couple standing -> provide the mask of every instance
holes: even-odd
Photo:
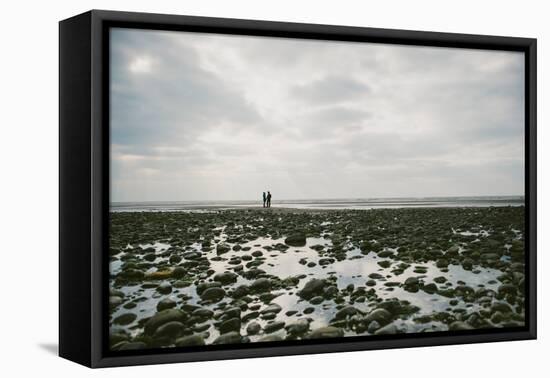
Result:
[[[270,192],[268,191],[266,196],[266,192],[263,192],[263,206],[264,208],[269,207],[267,208],[271,207],[271,198],[272,196]]]

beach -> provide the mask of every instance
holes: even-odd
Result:
[[[519,327],[525,325],[524,294],[525,267],[524,230],[525,208],[521,206],[406,207],[365,209],[263,208],[209,208],[193,211],[119,211],[110,213],[109,343],[112,350],[128,350],[309,339]]]

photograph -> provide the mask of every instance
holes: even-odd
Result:
[[[170,349],[181,351],[221,345],[304,343],[317,340],[397,338],[415,334],[458,334],[526,328],[526,311],[526,60],[524,51],[275,37],[122,27],[108,29],[108,75],[109,175],[107,275],[108,297],[108,349],[112,352]]]

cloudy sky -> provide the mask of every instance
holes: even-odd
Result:
[[[373,44],[286,39],[124,29],[112,29],[111,37],[111,201],[256,200],[264,190],[271,190],[276,199],[491,195],[523,195],[524,62],[522,53]]]

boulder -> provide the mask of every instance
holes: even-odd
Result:
[[[211,302],[216,302],[224,298],[226,294],[225,290],[219,287],[211,287],[207,289],[200,295],[202,300],[213,301]]]
[[[215,275],[214,274],[213,280],[217,282],[219,282],[223,285],[226,285],[237,282],[237,274],[230,272],[225,272],[223,273],[219,273]]]
[[[181,322],[185,322],[187,318],[187,314],[179,309],[168,309],[159,312],[152,316],[145,324],[144,328],[144,332],[148,335],[153,335],[156,330],[161,326],[166,323],[174,321]]]
[[[213,344],[231,344],[240,343],[241,341],[241,337],[239,333],[234,331],[233,332],[229,332],[221,335],[217,338],[214,340]]]
[[[313,331],[309,334],[308,338],[312,339],[325,338],[332,338],[343,337],[344,333],[344,331],[340,328],[339,328],[332,326],[329,326],[325,327],[319,328]]]
[[[288,245],[290,246],[297,247],[301,247],[306,245],[306,238],[305,234],[300,233],[296,233],[287,237],[284,242]]]
[[[297,295],[305,299],[310,299],[315,296],[323,294],[323,290],[326,284],[325,280],[319,279],[314,278],[307,282],[301,290],[297,292]]]
[[[379,324],[383,326],[387,324],[392,321],[392,317],[391,313],[387,310],[382,308],[378,308],[370,312],[365,318],[365,322],[368,324],[373,321],[377,321]]]
[[[185,336],[180,338],[176,340],[175,344],[177,347],[194,346],[198,346],[205,345],[205,341],[203,335],[199,334],[195,334],[193,335]]]

